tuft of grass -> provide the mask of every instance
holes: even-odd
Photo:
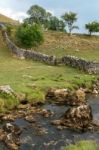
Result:
[[[67,147],[62,149],[63,150],[99,150],[99,145],[95,144],[97,143],[93,141],[81,141],[79,142],[75,144],[77,145],[74,145],[72,144]]]
[[[1,112],[13,109],[13,108],[18,106],[19,102],[15,97],[9,95],[3,94],[0,93],[0,112]]]
[[[27,96],[27,100],[28,98],[29,102],[33,104],[33,103],[40,102],[44,102],[45,100],[45,95],[44,91],[40,90],[42,89],[37,88],[33,90],[32,93],[28,93]]]

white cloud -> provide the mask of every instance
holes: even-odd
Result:
[[[24,12],[20,12],[22,11],[18,12],[20,11],[13,11],[12,9],[8,8],[4,9],[6,8],[1,8],[0,6],[0,13],[13,19],[21,21],[26,17],[27,17],[27,14]]]

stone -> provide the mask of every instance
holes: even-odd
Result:
[[[35,123],[36,122],[34,118],[33,119],[33,115],[27,115],[25,118],[25,120],[29,122],[30,123]]]
[[[21,133],[21,129],[16,125],[11,123],[7,123],[3,126],[3,130],[8,133],[10,134],[11,132],[11,134],[14,133],[14,135],[19,135]]]
[[[92,93],[94,94],[98,94],[99,93],[97,89],[93,89]]]
[[[92,126],[94,129],[93,120],[92,111],[90,106],[88,105],[80,105],[82,106],[78,106],[70,108],[69,108],[59,120],[55,120],[51,122],[52,124],[57,126],[57,128],[61,129],[68,128],[78,131],[86,131],[92,129]]]
[[[53,116],[54,114],[55,113],[49,110],[43,109],[42,108],[41,114],[45,117],[47,118]]]
[[[26,98],[26,94],[22,93],[17,93],[19,94],[16,94],[17,99],[21,102],[19,103],[25,103],[26,105],[27,101]]]
[[[92,115],[92,111],[90,106],[88,105],[81,105],[81,106],[70,108],[67,110],[63,116],[63,118],[61,120],[60,124],[64,126],[69,127],[73,129],[84,130],[88,129],[89,125],[91,124],[93,119]]]
[[[11,114],[5,114],[7,115],[3,115],[1,118],[2,121],[14,121],[15,119],[15,115]]]
[[[14,91],[13,90],[10,86],[11,85],[4,85],[0,86],[0,93],[3,93],[11,95],[15,95]]]

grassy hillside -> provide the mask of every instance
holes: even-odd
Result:
[[[98,36],[94,36],[90,37],[91,36],[77,35],[73,35],[70,37],[65,33],[57,32],[53,32],[49,31],[44,33],[45,40],[44,44],[40,46],[37,50],[38,51],[40,51],[44,53],[49,54],[55,55],[61,57],[59,56],[68,55],[72,55],[84,58],[88,60],[92,60],[99,61],[99,38]]]
[[[46,31],[48,32],[44,32],[44,43],[40,46],[36,48],[32,48],[33,50],[44,53],[50,55],[55,55],[59,57],[62,56],[67,55],[71,55],[86,59],[87,60],[99,61],[99,36],[92,36],[92,37],[85,35],[75,35],[69,36],[65,33],[53,31]],[[15,34],[15,30],[13,30],[12,39],[14,39],[14,42],[17,43],[16,41]]]
[[[19,92],[28,93],[28,94],[33,96],[34,91],[38,89],[45,91],[48,87],[57,87],[61,88],[61,87],[65,88],[67,87],[71,88],[75,87],[79,85],[85,84],[88,86],[90,86],[91,81],[98,77],[98,75],[94,77],[95,76],[88,75],[80,71],[66,66],[62,66],[58,67],[45,65],[38,62],[36,62],[28,60],[20,60],[16,58],[13,58],[9,50],[6,46],[2,38],[1,33],[0,34],[0,76],[0,85],[8,84],[17,92]],[[37,94],[36,96],[38,96]]]
[[[0,22],[9,23],[15,24],[19,24],[19,22],[8,17],[1,14],[0,15]]]

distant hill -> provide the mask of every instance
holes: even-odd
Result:
[[[2,14],[0,14],[0,22],[4,23],[8,23],[15,24],[15,25],[19,24],[19,22],[8,17]]]

